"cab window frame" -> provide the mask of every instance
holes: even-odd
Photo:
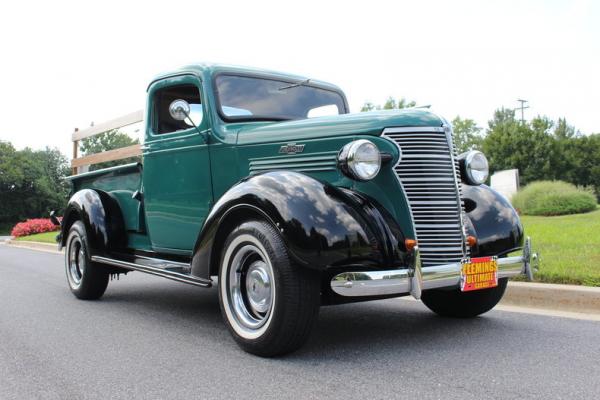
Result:
[[[221,101],[218,88],[217,79],[223,76],[229,76],[249,78],[262,79],[276,81],[286,84],[294,84],[298,83],[298,79],[294,79],[287,77],[282,77],[277,75],[256,73],[234,72],[221,72],[213,75],[212,80],[212,90],[215,102],[216,111],[220,119],[226,123],[251,122],[258,122],[263,121],[270,122],[277,121],[277,119],[268,117],[264,118],[257,116],[252,117],[248,116],[228,116],[223,113]],[[303,85],[304,86],[315,88],[331,92],[339,95],[342,101],[343,108],[338,115],[349,114],[349,106],[345,95],[343,91],[334,87],[329,86],[313,82],[310,82]]]
[[[162,78],[151,83],[148,89],[148,104],[146,114],[148,119],[146,141],[154,141],[175,136],[186,135],[198,132],[194,126],[189,126],[184,129],[172,131],[173,132],[158,133],[159,113],[156,108],[156,96],[163,90],[180,86],[194,86],[198,91],[203,116],[201,122],[193,121],[199,123],[198,128],[202,130],[205,125],[206,127],[208,117],[205,97],[203,91],[202,79],[196,74],[187,74],[176,75]]]

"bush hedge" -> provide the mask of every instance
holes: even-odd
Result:
[[[597,206],[595,195],[580,189],[569,183],[561,181],[538,181],[530,184],[520,191],[513,197],[512,202],[515,208],[523,215],[536,215],[549,216],[584,213],[595,210]]]
[[[17,223],[13,228],[10,234],[15,237],[19,237],[26,236],[38,233],[50,232],[59,230],[59,227],[53,224],[49,219],[45,219],[40,218],[36,219],[29,219],[24,222]]]

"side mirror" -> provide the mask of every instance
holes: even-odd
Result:
[[[181,99],[177,99],[172,102],[169,107],[169,112],[171,117],[178,121],[183,121],[187,118],[189,118],[190,111],[190,107],[189,103]]]
[[[57,218],[56,213],[53,209],[50,213],[50,219],[53,224],[57,226],[61,226],[61,221]]]

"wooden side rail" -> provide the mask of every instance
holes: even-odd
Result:
[[[134,145],[90,155],[78,157],[78,153],[79,141],[111,130],[125,127],[143,121],[143,110],[139,110],[106,122],[95,125],[81,131],[77,129],[73,132],[71,140],[73,141],[73,158],[71,162],[72,172],[75,176],[83,167],[104,162],[117,160],[142,155],[141,148],[139,144]]]
[[[141,144],[136,144],[129,146],[125,147],[90,155],[77,158],[73,159],[71,165],[74,169],[75,168],[83,166],[96,164],[104,162],[118,160],[138,156],[142,154],[141,148]]]

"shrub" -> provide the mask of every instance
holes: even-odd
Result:
[[[44,219],[41,218],[37,219],[29,219],[24,222],[17,223],[13,228],[11,232],[11,236],[19,237],[26,236],[38,233],[50,232],[59,230],[59,226],[54,225],[49,219]]]
[[[571,214],[583,213],[595,210],[597,206],[595,195],[580,189],[569,183],[560,181],[538,181],[530,184],[520,191],[513,197],[512,202],[515,207],[521,214],[528,215],[542,215],[547,216]]]

